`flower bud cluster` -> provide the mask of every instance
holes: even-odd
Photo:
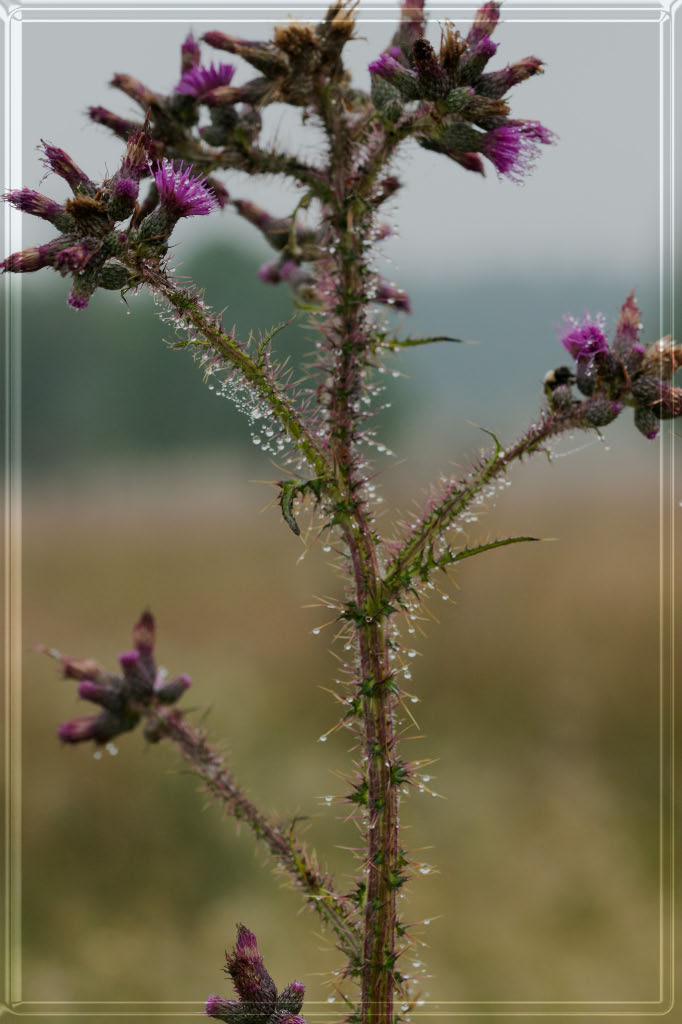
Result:
[[[231,978],[239,998],[235,1000],[227,1000],[217,995],[211,995],[206,1003],[205,1011],[207,1016],[232,1024],[304,1024],[304,1020],[298,1015],[303,1005],[304,987],[299,981],[293,981],[278,994],[275,984],[264,965],[255,935],[240,923],[237,927],[237,940],[232,953],[226,954],[226,972]]]
[[[572,390],[573,383],[587,399],[585,426],[604,426],[618,415],[626,405],[633,407],[636,428],[649,439],[654,439],[659,431],[660,421],[682,416],[682,389],[672,384],[674,373],[682,364],[682,346],[676,346],[669,336],[647,346],[640,341],[642,327],[640,310],[632,292],[622,306],[612,342],[608,342],[605,331],[605,322],[602,316],[591,317],[585,314],[582,320],[566,316],[560,341],[576,362],[575,374],[569,367],[559,367],[546,376],[545,385],[550,405],[555,410],[571,408],[576,405]]]
[[[148,133],[139,128],[130,136],[121,165],[117,172],[99,185],[90,180],[64,151],[44,143],[44,159],[49,169],[67,181],[74,195],[61,204],[27,188],[9,191],[3,198],[17,209],[49,221],[62,233],[58,237],[42,245],[11,254],[0,265],[4,272],[25,273],[49,267],[73,281],[67,303],[74,310],[84,310],[96,289],[118,290],[137,285],[141,259],[164,256],[170,234],[180,218],[208,214],[219,204],[216,197],[203,180],[167,159],[152,163],[155,146]],[[151,175],[153,182],[153,201],[140,207],[137,201],[141,179]]]
[[[490,38],[499,20],[500,3],[490,0],[477,11],[470,31],[464,39],[449,23],[445,25],[438,55],[424,36],[424,19],[414,18],[414,10],[406,4],[402,24],[388,50],[370,64],[373,102],[385,120],[400,123],[408,104],[417,103],[416,136],[422,146],[446,155],[468,170],[484,174],[482,156],[491,161],[499,173],[517,181],[533,167],[539,152],[538,145],[554,142],[554,134],[537,121],[509,119],[510,108],[504,97],[510,88],[542,71],[542,62],[531,55],[494,73],[485,70],[499,46]]]
[[[174,704],[191,684],[189,678],[183,674],[168,681],[164,672],[156,667],[154,656],[155,625],[151,612],[145,611],[133,629],[133,649],[120,655],[121,674],[109,674],[92,661],[79,661],[65,657],[61,659],[65,676],[78,680],[78,696],[98,706],[100,710],[97,715],[79,717],[63,723],[58,730],[58,735],[64,742],[73,744],[91,740],[98,745],[106,744],[122,733],[133,729],[145,713],[158,706]],[[151,721],[145,729],[145,737],[152,742],[162,738]]]

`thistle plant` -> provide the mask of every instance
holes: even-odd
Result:
[[[371,448],[376,442],[372,418],[381,407],[377,371],[399,350],[458,337],[401,337],[389,327],[381,309],[410,310],[409,294],[375,270],[375,250],[390,230],[381,218],[384,205],[400,188],[399,153],[414,144],[453,162],[453,174],[494,172],[519,183],[556,137],[539,121],[514,118],[510,91],[544,69],[535,55],[496,67],[498,2],[484,3],[465,35],[446,21],[437,48],[429,42],[423,0],[406,0],[394,35],[370,64],[371,92],[355,88],[344,64],[344,48],[355,36],[354,3],[336,0],[318,25],[289,21],[263,43],[212,31],[182,43],[178,83],[167,96],[126,74],[115,74],[112,84],[140,107],[135,122],[100,106],[89,108],[91,120],[110,129],[123,143],[119,168],[105,179],[92,178],[55,144],[43,143],[45,167],[66,181],[73,195],[61,204],[27,187],[6,193],[6,202],[53,225],[59,235],[42,244],[7,256],[2,270],[22,274],[50,267],[69,281],[68,306],[81,313],[97,289],[152,293],[176,331],[176,347],[191,350],[216,391],[230,397],[246,415],[259,445],[282,468],[276,491],[284,526],[300,535],[302,516],[313,516],[317,534],[336,549],[347,587],[334,606],[344,674],[340,723],[355,735],[354,758],[345,799],[362,837],[360,867],[351,886],[338,884],[287,828],[255,807],[208,735],[178,704],[191,682],[185,674],[168,679],[155,662],[156,628],[152,612],[144,611],[133,629],[133,648],[120,656],[120,673],[49,650],[96,712],[59,726],[63,743],[105,745],[139,725],[147,743],[171,743],[218,803],[252,830],[334,938],[342,957],[348,1020],[393,1023],[414,989],[400,958],[411,942],[410,925],[399,917],[398,895],[414,873],[414,858],[404,843],[399,814],[401,794],[420,784],[420,765],[406,758],[397,728],[408,661],[402,638],[439,574],[482,552],[535,539],[526,535],[462,543],[462,524],[505,483],[509,470],[565,432],[599,431],[632,408],[637,432],[652,441],[664,421],[682,415],[682,390],[672,383],[682,352],[669,337],[646,343],[635,295],[627,295],[610,332],[602,317],[566,317],[559,341],[569,365],[559,365],[545,376],[541,408],[521,436],[504,445],[490,432],[490,446],[464,471],[440,480],[423,509],[380,532]],[[242,338],[207,307],[199,287],[180,279],[172,268],[172,234],[180,219],[218,215],[226,207],[258,228],[275,253],[258,273],[264,284],[288,286],[316,341],[301,380],[274,352],[275,328],[265,336]],[[223,1021],[299,1024],[304,987],[296,980],[279,993],[265,967],[254,934],[239,924],[236,945],[226,962],[238,999],[210,996],[207,1015]],[[314,162],[260,141],[263,109],[274,103],[292,106],[324,132],[325,145]],[[276,217],[246,198],[234,197],[230,174],[279,176],[296,185],[301,196],[288,217]]]

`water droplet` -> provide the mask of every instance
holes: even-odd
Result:
[[[407,652],[408,657],[411,658],[417,657],[416,656],[417,652],[415,650],[411,650]]]
[[[332,800],[333,802],[333,797],[330,795],[325,795],[324,799],[327,804],[331,804]]]
[[[323,742],[322,743],[326,742],[328,737],[326,736],[328,735],[324,734],[319,737],[319,742]]]
[[[417,703],[420,701],[420,698],[416,696],[412,696],[410,699],[412,703],[416,704]]]
[[[324,547],[323,545],[323,551],[327,553],[331,551],[331,547],[329,545],[325,545]]]
[[[100,760],[102,757],[102,751],[100,750],[96,750],[93,755],[94,760]]]
[[[430,867],[425,865],[420,868],[419,869],[419,873],[423,875],[427,875],[430,874],[431,869]]]
[[[320,633],[320,628],[317,627],[312,630],[313,635],[319,635]]]
[[[256,436],[252,438],[254,445],[260,445],[262,440],[259,436]]]
[[[335,997],[333,996],[331,996],[327,998],[327,1003],[334,1003],[335,1001]]]

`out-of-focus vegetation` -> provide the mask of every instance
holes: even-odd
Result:
[[[317,742],[335,721],[336,708],[325,692],[339,669],[328,649],[335,627],[311,635],[332,613],[310,608],[311,594],[337,593],[340,583],[319,543],[307,551],[281,521],[271,488],[246,481],[281,478],[281,471],[253,452],[244,421],[209,394],[186,357],[159,344],[159,322],[134,299],[131,317],[114,304],[81,316],[25,304],[23,333],[25,470],[23,585],[24,706],[23,975],[27,1001],[165,1001],[197,1009],[210,991],[230,992],[219,966],[239,920],[255,931],[277,983],[300,977],[314,1002],[334,994],[326,985],[339,959],[295,894],[274,881],[253,841],[209,803],[165,743],[149,749],[137,733],[121,737],[119,755],[94,761],[89,748],[60,748],[54,732],[59,721],[89,711],[32,646],[39,640],[114,667],[137,613],[149,605],[157,616],[159,661],[195,681],[183,702],[225,746],[237,775],[264,808],[292,820],[343,878],[356,867],[345,848],[356,843],[346,804],[324,805],[324,795],[341,795],[353,737],[342,729]],[[659,876],[658,480],[655,449],[620,422],[611,433],[613,451],[593,440],[590,449],[549,465],[541,457],[514,472],[512,488],[470,532],[476,538],[529,532],[556,541],[496,551],[464,564],[428,605],[440,622],[422,622],[410,686],[420,703],[406,701],[405,726],[413,714],[419,725],[404,749],[410,758],[437,758],[430,785],[441,797],[413,793],[403,806],[406,837],[416,859],[438,870],[415,875],[403,913],[429,947],[416,946],[403,965],[426,964],[422,995],[446,1010],[448,1000],[655,1000],[658,996]],[[486,438],[454,424],[468,417],[499,431],[520,430],[540,404],[539,377],[562,358],[551,337],[540,353],[535,310],[511,317],[514,337],[472,349],[441,346],[423,376],[414,355],[395,365],[416,375],[416,398],[407,382],[390,380],[396,402],[384,424],[389,444],[421,453],[416,469],[393,468],[384,473],[384,494],[406,508],[430,476]],[[248,325],[253,260],[229,267],[210,252],[203,270],[210,301],[234,295],[226,320]],[[286,295],[259,289],[258,328],[288,316]],[[457,333],[470,335],[480,294],[463,299]],[[417,330],[454,329],[455,313],[442,306],[450,321],[436,325],[433,308]],[[495,333],[485,307],[482,331]],[[311,345],[299,331],[297,353]],[[592,440],[582,434],[563,449]]]

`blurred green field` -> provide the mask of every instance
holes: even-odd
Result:
[[[282,522],[270,488],[245,481],[277,475],[264,460],[261,473],[237,459],[201,463],[173,460],[107,467],[65,480],[27,480],[23,526],[23,992],[27,1003],[157,1002],[195,1011],[211,991],[231,991],[219,968],[239,920],[257,932],[271,972],[280,985],[297,976],[307,984],[309,1000],[328,1000],[330,974],[340,959],[296,894],[274,879],[252,839],[211,805],[165,743],[149,749],[135,732],[120,738],[118,756],[95,761],[89,748],[61,748],[54,734],[58,722],[88,711],[50,661],[31,650],[40,641],[113,667],[139,611],[150,605],[158,619],[158,659],[173,672],[189,672],[195,684],[183,700],[225,746],[234,769],[257,803],[287,820],[305,814],[306,837],[346,886],[354,861],[341,847],[357,844],[344,804],[325,806],[323,796],[345,793],[334,772],[349,766],[351,735],[340,729],[323,745],[316,739],[335,722],[336,709],[325,690],[338,670],[328,648],[334,629],[311,635],[330,613],[309,607],[312,595],[337,593],[340,585],[318,543],[309,552]],[[441,797],[413,793],[402,805],[406,839],[416,858],[437,869],[411,883],[402,916],[421,925],[402,969],[424,963],[420,995],[445,1011],[447,1001],[656,1001],[659,981],[659,558],[657,465],[639,461],[633,478],[627,451],[592,450],[549,466],[544,459],[518,468],[498,506],[472,527],[472,539],[527,531],[556,541],[495,551],[465,563],[428,607],[439,621],[424,622],[410,683],[420,732],[406,733],[405,756],[437,758],[431,784]],[[385,477],[385,493],[406,507],[415,481],[398,469]]]

